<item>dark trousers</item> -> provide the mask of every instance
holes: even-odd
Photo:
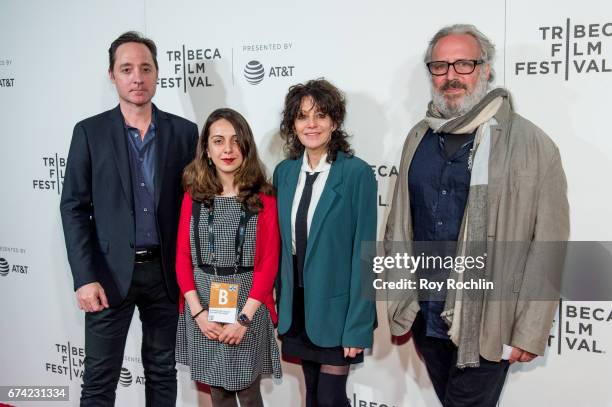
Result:
[[[480,366],[476,368],[468,368],[460,369],[456,367],[457,355],[457,347],[449,340],[426,336],[425,321],[419,312],[411,329],[415,345],[423,359],[437,395],[443,406],[448,407],[492,407],[496,406],[504,384],[509,365],[508,361],[491,362],[480,357]]]
[[[143,329],[141,355],[145,377],[146,406],[175,406],[177,388],[175,362],[175,345],[178,315],[177,305],[170,301],[166,292],[160,261],[156,260],[135,265],[131,286],[127,296],[121,304],[96,313],[85,313],[85,361],[81,400],[81,406],[113,406],[115,402],[115,394],[122,367],[125,343],[135,307],[138,306]]]

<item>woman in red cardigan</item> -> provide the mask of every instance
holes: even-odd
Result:
[[[182,294],[177,342],[177,361],[190,366],[192,379],[210,385],[213,404],[217,406],[237,406],[236,396],[242,406],[263,406],[259,383],[261,374],[272,374],[279,379],[281,375],[280,356],[274,333],[274,325],[277,320],[272,291],[278,269],[279,251],[279,234],[275,199],[272,186],[267,182],[256,149],[251,129],[243,116],[233,110],[225,108],[214,111],[207,120],[198,143],[196,158],[185,170],[183,180],[185,191],[179,223],[176,267],[178,283]]]

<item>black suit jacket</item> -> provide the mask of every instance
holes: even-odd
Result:
[[[118,305],[126,296],[130,287],[134,265],[135,219],[127,141],[124,128],[124,120],[119,107],[78,122],[74,129],[67,162],[60,207],[69,263],[72,271],[75,290],[85,284],[97,281],[102,285],[111,305]],[[196,124],[184,119],[156,109],[156,139],[155,198],[157,225],[161,247],[164,276],[169,297],[176,302],[178,289],[175,272],[176,236],[182,196],[181,179],[183,169],[194,157],[198,137]]]

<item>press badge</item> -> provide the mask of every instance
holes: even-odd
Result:
[[[236,322],[238,299],[239,284],[233,283],[211,282],[210,299],[209,303],[208,320],[211,322],[225,323],[230,324]]]

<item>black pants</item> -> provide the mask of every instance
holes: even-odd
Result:
[[[122,366],[125,343],[135,307],[138,306],[143,329],[141,356],[144,367],[146,406],[175,406],[177,388],[175,362],[175,345],[178,315],[177,305],[169,300],[167,295],[160,262],[157,260],[135,265],[131,287],[125,300],[118,306],[93,313],[85,313],[85,361],[81,400],[81,406],[113,406],[115,402],[115,394]]]
[[[480,366],[476,368],[468,368],[460,369],[456,367],[457,355],[457,347],[449,340],[442,339],[426,336],[426,332],[424,319],[419,312],[412,326],[412,335],[417,349],[423,358],[429,375],[437,395],[444,407],[492,407],[496,406],[504,384],[509,365],[508,361],[491,362],[480,357]]]

